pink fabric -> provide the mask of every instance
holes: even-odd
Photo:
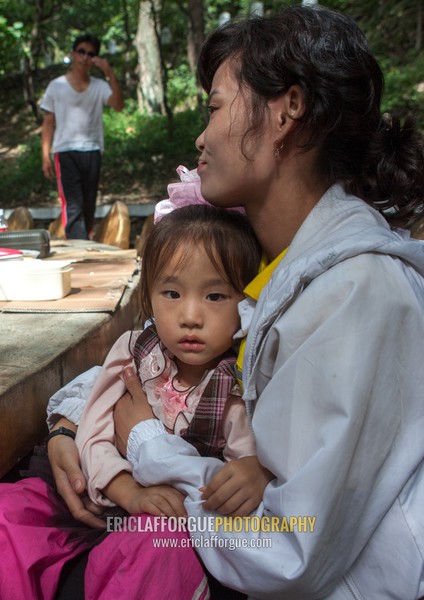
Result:
[[[62,514],[69,523],[71,519],[60,499],[46,483],[38,478],[30,478],[11,484],[1,484],[0,489],[0,582],[1,598],[9,600],[35,599],[40,600],[53,600],[61,570],[66,561],[90,546],[89,540],[82,541],[87,530],[82,526],[75,528],[62,528],[53,523],[54,518],[59,519]]]
[[[177,385],[178,368],[170,352],[158,342],[150,351],[148,355],[140,360],[139,375],[149,403],[156,417],[162,422],[169,432],[179,435],[186,429],[193,417],[198,404],[214,370],[209,371],[197,385],[184,390],[178,390]],[[239,387],[237,393],[241,395]]]
[[[0,489],[0,584],[1,598],[5,600],[53,600],[62,568],[65,562],[93,545],[103,533],[99,530],[91,530],[76,522],[55,492],[39,478],[30,478],[11,484],[1,484]],[[206,578],[197,556],[192,548],[153,548],[152,537],[176,539],[180,540],[188,536],[184,533],[113,532],[91,550],[85,575],[85,599],[90,600],[114,600],[123,597],[127,600],[156,600],[160,598],[177,598],[181,600],[206,600],[209,596]]]
[[[186,167],[181,165],[176,169],[181,181],[169,184],[167,190],[170,198],[161,201],[156,204],[154,215],[154,223],[158,222],[162,217],[176,209],[184,206],[198,204],[205,204],[211,206],[209,202],[203,198],[201,191],[201,181],[196,169],[190,170]],[[244,213],[244,207],[232,208]]]
[[[154,548],[153,539],[178,543],[189,538],[187,533],[158,532],[154,533],[141,531],[132,533],[113,533],[91,551],[85,579],[85,600],[115,600],[122,597],[126,600],[154,600],[172,598],[179,600],[206,600],[210,596],[205,574],[192,548],[172,547]],[[142,529],[145,529],[146,515],[141,515]],[[110,577],[104,576],[109,573]]]

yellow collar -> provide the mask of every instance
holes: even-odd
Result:
[[[244,294],[257,301],[261,292],[266,285],[269,281],[275,269],[286,253],[288,249],[288,247],[282,251],[271,263],[267,264],[264,258],[262,258],[259,268],[258,275],[246,286],[244,290]]]
[[[275,269],[288,250],[286,247],[272,262],[267,265],[264,256],[262,259],[258,271],[258,275],[248,284],[244,290],[244,294],[257,301],[261,292],[269,281]],[[236,371],[238,382],[242,390],[242,367],[246,343],[246,339],[245,337],[241,340],[236,365]]]

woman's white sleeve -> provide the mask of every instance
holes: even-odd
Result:
[[[80,424],[79,423],[88,398],[94,385],[95,381],[101,370],[101,366],[95,366],[79,375],[70,382],[55,393],[49,400],[47,408],[47,424],[50,430],[60,418],[64,417],[76,425]]]
[[[164,484],[170,484],[199,501],[201,494],[198,489],[215,474],[223,466],[223,462],[215,458],[209,458],[201,457],[196,449],[181,437],[167,433],[162,423],[154,418],[139,423],[132,430],[128,439],[127,452],[127,458],[133,467],[133,477],[140,483],[145,486]]]

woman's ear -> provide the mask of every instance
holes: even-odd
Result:
[[[286,105],[286,114],[292,119],[297,120],[304,116],[305,110],[305,103],[303,91],[299,85],[292,85],[289,89],[284,96],[284,101]]]
[[[271,111],[275,118],[274,122],[280,134],[285,135],[294,128],[296,127],[296,121],[302,117],[305,111],[305,103],[302,88],[298,85],[293,85],[283,94],[282,94],[277,98],[272,99],[269,104]]]
[[[269,106],[272,115],[275,139],[274,144],[274,156],[276,161],[279,161],[282,156],[283,148],[290,142],[291,134],[296,130],[298,121],[303,115],[305,111],[305,104],[302,89],[297,85],[293,85],[282,95],[270,101]]]

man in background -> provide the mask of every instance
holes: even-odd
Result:
[[[88,239],[93,228],[98,185],[100,176],[101,157],[104,147],[103,124],[103,106],[107,105],[119,112],[123,109],[123,95],[116,77],[107,60],[99,56],[100,42],[97,37],[85,33],[74,41],[72,52],[72,65],[69,72],[51,81],[48,85],[40,106],[45,112],[42,130],[42,166],[44,175],[52,180],[55,170],[62,207],[62,220],[67,239]],[[102,71],[106,80],[90,76],[90,71],[93,65]],[[54,168],[51,159],[51,150],[54,157]]]

